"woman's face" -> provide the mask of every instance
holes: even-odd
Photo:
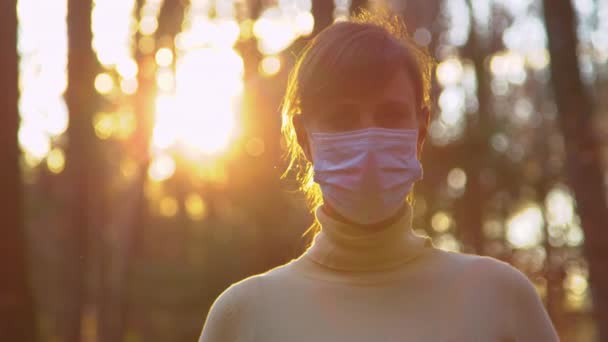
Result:
[[[428,110],[421,110],[417,107],[414,86],[404,69],[400,69],[382,91],[367,97],[348,99],[339,98],[330,100],[316,106],[317,108],[311,111],[295,117],[294,123],[300,144],[304,149],[307,158],[311,160],[307,140],[307,135],[316,132],[341,132],[376,127],[398,129],[413,129],[424,128],[428,121]],[[426,129],[421,129],[418,140],[418,151],[425,138]]]

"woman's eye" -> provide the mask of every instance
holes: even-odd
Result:
[[[349,116],[344,113],[338,113],[330,116],[326,122],[329,129],[333,131],[345,131],[351,129],[354,125],[355,120],[349,119]]]
[[[407,113],[399,111],[392,111],[387,113],[383,113],[379,115],[379,122],[382,126],[387,128],[398,127],[402,125],[407,119]]]
[[[341,104],[328,109],[323,115],[324,119],[323,121],[328,131],[346,131],[351,130],[356,128],[358,123],[357,109],[352,106],[348,104]]]

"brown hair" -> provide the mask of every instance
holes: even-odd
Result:
[[[309,207],[312,210],[322,203],[322,195],[319,187],[313,180],[312,166],[305,156],[302,146],[299,145],[293,121],[294,116],[313,111],[324,103],[326,99],[338,97],[356,98],[365,95],[369,95],[382,90],[399,68],[405,67],[415,87],[417,109],[430,108],[430,92],[432,72],[436,63],[426,50],[418,46],[408,33],[405,24],[399,16],[383,11],[371,12],[365,9],[355,16],[351,21],[334,23],[322,31],[305,46],[290,74],[282,106],[282,133],[286,143],[289,163],[284,176],[291,171],[295,172],[300,189],[305,193]],[[311,230],[314,232],[311,241],[319,230],[319,225],[316,221],[304,234]],[[408,203],[413,203],[411,192],[407,199]]]

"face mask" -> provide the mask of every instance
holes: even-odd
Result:
[[[325,200],[341,215],[359,224],[369,224],[383,221],[396,214],[401,208],[414,183],[423,177],[422,167],[416,156],[418,129],[400,129],[370,128],[361,130],[337,133],[313,133],[310,138],[315,182],[319,184]]]

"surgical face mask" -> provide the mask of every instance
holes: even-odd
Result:
[[[312,133],[310,139],[315,182],[319,184],[325,200],[341,215],[356,223],[363,224],[378,223],[395,215],[403,206],[405,198],[416,181],[422,179],[423,173],[422,167],[416,156],[418,129],[408,129],[368,128],[360,130],[336,133]]]

